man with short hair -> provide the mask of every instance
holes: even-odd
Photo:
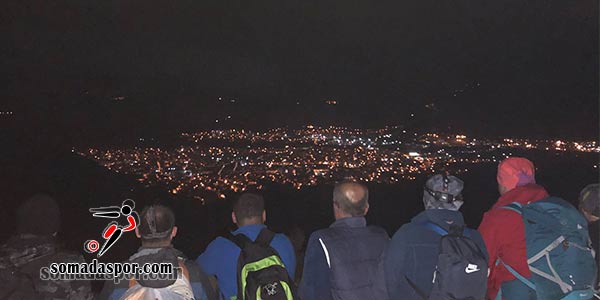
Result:
[[[525,228],[521,215],[507,209],[501,209],[514,202],[524,205],[546,198],[548,194],[544,188],[536,184],[535,175],[535,169],[533,163],[527,159],[520,157],[511,157],[502,161],[498,166],[497,176],[498,188],[501,196],[489,211],[485,213],[479,229],[488,250],[490,274],[488,281],[488,298],[494,300],[502,287],[502,298],[508,300],[527,300],[536,298],[536,293],[515,277],[504,265],[510,266],[519,274],[527,278],[532,277],[527,261]],[[499,258],[503,263],[496,264]]]
[[[368,299],[379,300],[388,298],[385,285],[383,268],[382,264],[384,251],[389,241],[389,236],[381,227],[367,226],[365,217],[369,208],[369,196],[367,187],[357,182],[345,181],[335,185],[333,193],[333,210],[336,221],[328,228],[316,231],[310,236],[306,250],[303,277],[299,290],[301,298],[305,300],[318,300],[337,299],[342,300],[361,299]]]
[[[187,260],[183,254],[172,246],[172,239],[177,235],[177,228],[175,225],[175,217],[173,212],[170,208],[160,205],[152,205],[143,210],[140,217],[140,224],[135,230],[136,236],[141,239],[142,247],[133,255],[129,258],[128,263],[136,263],[142,266],[148,263],[169,263],[176,268],[182,269],[179,277],[183,276],[189,282],[191,291],[195,300],[212,300],[216,299],[216,292],[213,291],[207,277],[197,265],[192,261]],[[111,279],[106,282],[98,299],[106,299],[115,300],[120,299],[125,295],[130,288],[138,284],[142,287],[158,289],[169,287],[182,282],[174,279],[147,279],[137,278],[133,281],[122,280],[116,286]]]
[[[90,282],[82,280],[40,280],[40,268],[47,267],[52,263],[85,263],[83,256],[78,253],[70,253],[60,248],[55,235],[60,231],[60,209],[55,200],[46,194],[37,194],[26,200],[18,209],[16,214],[17,220],[17,234],[10,238],[5,245],[0,246],[0,299],[52,299],[89,300],[93,298]]]
[[[223,299],[228,300],[232,300],[237,299],[238,286],[237,285],[237,265],[241,250],[234,242],[227,238],[222,237],[218,237],[209,244],[204,253],[199,256],[196,261],[203,269],[207,274],[215,276],[222,294]],[[266,212],[264,206],[264,200],[262,196],[252,193],[243,193],[234,204],[231,216],[233,223],[237,225],[238,229],[230,234],[234,235],[243,234],[251,240],[255,241],[262,230],[268,228],[263,224],[266,220]],[[270,245],[277,253],[281,259],[290,277],[294,278],[296,265],[294,249],[289,239],[283,234],[275,234]]]
[[[384,264],[387,289],[391,300],[422,300],[431,294],[434,284],[432,280],[436,271],[442,236],[430,228],[429,224],[436,226],[447,233],[452,232],[451,228],[456,228],[465,236],[469,237],[478,247],[482,256],[483,266],[473,268],[475,273],[477,269],[485,270],[487,255],[482,237],[475,230],[466,228],[463,216],[459,210],[463,203],[462,193],[464,182],[455,176],[445,175],[436,175],[429,178],[426,182],[422,198],[425,210],[413,218],[410,223],[403,225],[393,236],[386,253]],[[485,287],[482,287],[481,296],[485,297]],[[484,285],[487,274],[483,274]]]

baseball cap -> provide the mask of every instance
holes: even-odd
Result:
[[[139,232],[143,239],[159,239],[168,237],[172,232],[175,225],[175,217],[173,211],[168,207],[161,205],[151,205],[143,210],[139,227]]]

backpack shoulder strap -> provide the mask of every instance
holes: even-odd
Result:
[[[235,244],[241,249],[243,249],[249,244],[253,242],[245,235],[241,233],[234,235],[232,234],[230,232],[226,238],[233,242]]]
[[[451,225],[451,229],[450,232],[435,223],[429,221],[425,221],[425,222],[419,224],[422,226],[432,231],[433,231],[441,236],[446,236],[452,233],[452,235],[456,235],[460,236],[462,233],[462,236],[470,238],[471,234],[466,226],[460,226],[452,227]]]
[[[510,272],[514,277],[523,283],[531,289],[535,291],[536,287],[534,283],[519,273],[513,268],[507,264],[503,262],[500,258],[498,258],[495,263],[496,266],[500,264],[504,266],[506,270]]]
[[[501,207],[499,208],[504,209],[511,210],[521,215],[523,211],[523,205],[517,202],[513,202],[509,204]]]
[[[276,234],[267,228],[263,228],[260,232],[255,241],[255,243],[257,243],[263,246],[269,246],[275,235]]]
[[[448,231],[443,228],[440,226],[432,222],[428,221],[425,222],[421,223],[420,224],[420,225],[442,236],[444,236],[448,235]]]

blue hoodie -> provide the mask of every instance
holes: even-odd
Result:
[[[386,284],[390,300],[422,300],[421,296],[410,286],[406,279],[407,278],[422,291],[429,292],[433,288],[432,278],[438,258],[440,237],[442,236],[419,224],[425,222],[432,222],[449,231],[450,225],[464,225],[464,220],[461,212],[443,209],[430,209],[422,212],[413,218],[410,223],[404,225],[394,234],[386,252],[384,260],[384,268],[386,279]],[[481,235],[475,230],[467,229],[471,239],[479,246],[487,258],[487,252]]]
[[[218,237],[210,243],[202,255],[197,258],[196,262],[207,274],[216,276],[224,300],[231,300],[237,298],[237,264],[241,249],[231,241],[222,237]],[[284,234],[276,234],[271,243],[271,247],[277,252],[291,277],[294,278],[296,264],[295,251],[289,239]],[[242,226],[231,234],[244,234],[254,242],[262,229],[267,226],[261,224]]]

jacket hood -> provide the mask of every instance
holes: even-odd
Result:
[[[448,231],[451,225],[464,226],[464,219],[462,214],[458,211],[449,210],[443,209],[429,209],[420,213],[411,220],[411,223],[419,224],[418,223],[430,222],[434,223]]]
[[[129,258],[129,262],[134,263],[138,263],[141,267],[147,263],[169,263],[173,265],[173,276],[164,276],[166,277],[171,277],[166,279],[160,278],[161,279],[139,278],[136,280],[141,286],[153,288],[163,288],[171,285],[176,281],[177,271],[179,267],[179,259],[185,256],[178,250],[171,247],[157,248],[147,248],[141,247],[136,253]]]

